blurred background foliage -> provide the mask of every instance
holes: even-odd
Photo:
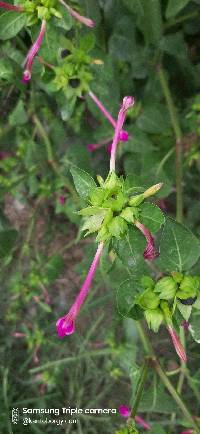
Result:
[[[0,17],[0,197],[1,203],[0,226],[1,292],[1,362],[2,384],[0,429],[2,433],[43,433],[44,429],[37,425],[13,427],[10,422],[10,408],[15,407],[65,407],[75,405],[81,408],[92,407],[116,408],[121,404],[133,402],[143,354],[137,328],[132,319],[122,320],[115,305],[115,289],[128,276],[118,258],[114,264],[104,255],[91,292],[79,318],[76,334],[62,341],[56,337],[55,323],[58,317],[68,309],[85,276],[95,250],[91,242],[80,235],[80,217],[75,213],[82,205],[74,189],[70,171],[71,163],[93,174],[107,175],[109,156],[105,146],[91,153],[86,145],[112,139],[113,129],[90,98],[89,91],[93,91],[116,119],[120,103],[124,95],[134,95],[136,103],[128,113],[126,127],[130,136],[129,141],[119,146],[118,173],[129,176],[134,184],[147,187],[158,182],[164,182],[157,204],[171,216],[176,216],[174,134],[159,74],[160,68],[165,72],[177,110],[183,136],[182,140],[184,185],[184,222],[196,235],[200,235],[199,213],[200,103],[200,0],[82,0],[71,3],[97,24],[92,30],[79,25],[67,13],[61,21],[53,19],[48,22],[47,34],[34,64],[31,83],[26,87],[21,80],[23,62],[32,39],[38,34],[38,24],[13,30],[10,35],[4,30],[5,16],[2,10]],[[138,411],[152,424],[154,434],[178,433],[187,423],[152,370]],[[188,333],[189,368],[183,392],[185,401],[189,403],[192,414],[198,416],[200,401],[199,387],[200,379],[198,343],[193,343]],[[55,428],[60,433],[99,434],[114,433],[122,422],[119,416],[82,416],[78,425]],[[154,349],[161,360],[165,358],[166,370],[176,385],[178,364],[175,360],[173,349],[168,344],[168,337],[164,331],[154,338]],[[119,256],[124,263],[131,264],[130,251],[122,244]],[[144,274],[146,265],[143,259],[138,271]],[[56,430],[49,425],[44,428],[50,434]],[[198,262],[193,269],[193,274],[198,273]],[[169,415],[176,411],[176,418]]]

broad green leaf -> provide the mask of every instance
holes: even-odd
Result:
[[[140,307],[139,309],[138,305],[136,310],[135,309],[133,310],[135,303],[135,296],[139,293],[139,289],[143,290],[142,289],[138,281],[134,279],[128,279],[121,283],[121,284],[117,290],[116,297],[118,310],[121,316],[133,318],[133,311],[136,315],[136,312],[141,315],[142,317]]]
[[[12,38],[26,25],[27,19],[27,15],[24,13],[12,11],[10,11],[3,13],[0,17],[0,39],[5,40]]]
[[[190,325],[189,329],[192,336],[194,340],[198,343],[200,343],[200,317],[199,313],[195,313],[190,320]]]
[[[28,120],[27,113],[26,113],[23,101],[20,99],[17,104],[13,111],[11,113],[9,117],[10,124],[13,126],[24,125]]]
[[[141,6],[142,6],[140,15],[139,13],[138,16],[138,25],[140,29],[143,33],[146,41],[149,44],[154,43],[152,44],[157,44],[161,38],[163,26],[162,23],[161,4],[160,0],[140,0]]]
[[[13,70],[11,64],[8,60],[4,59],[0,59],[0,79],[7,80],[9,82],[13,75]]]
[[[0,258],[6,257],[11,251],[14,246],[15,242],[17,238],[18,232],[14,229],[7,229],[3,231],[0,231]]]
[[[162,134],[170,130],[170,121],[167,109],[163,104],[153,103],[150,104],[152,105],[148,105],[143,108],[142,112],[137,121],[137,126],[144,131],[151,134],[161,133]]]
[[[146,411],[151,413],[153,412],[167,414],[172,412],[174,408],[174,404],[173,400],[169,398],[169,396],[165,391],[164,386],[160,384],[156,381],[154,376],[154,380],[148,389],[143,392],[143,396],[139,406],[139,411]],[[154,430],[152,430],[152,433],[154,433]]]
[[[140,207],[141,212],[140,213],[140,222],[144,224],[151,232],[157,232],[164,223],[165,222],[165,218],[160,208],[157,206],[151,203],[145,202],[147,203],[143,203]]]
[[[137,228],[129,226],[128,232],[126,234],[123,239],[119,240],[113,242],[113,246],[116,253],[122,262],[124,267],[126,267],[130,275],[132,274],[135,276],[140,276],[143,274],[148,273],[148,268],[143,257],[143,253],[145,248],[146,242],[145,238]]]
[[[79,195],[84,199],[86,199],[92,190],[92,189],[96,187],[96,184],[94,180],[88,173],[83,170],[79,168],[74,166],[70,170],[74,181],[75,187]]]
[[[182,271],[190,269],[197,261],[200,255],[200,244],[198,240],[191,231],[181,224],[177,222],[170,218],[167,218],[163,231],[160,244],[160,256],[157,261],[157,264],[162,271]]]
[[[168,2],[166,12],[166,17],[167,19],[178,14],[189,2],[191,0],[168,0]]]

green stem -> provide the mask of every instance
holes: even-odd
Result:
[[[179,407],[185,417],[191,426],[191,428],[195,429],[195,434],[200,434],[200,431],[198,426],[190,413],[190,412],[178,393],[166,375],[156,358],[152,358],[151,361],[152,361],[152,365],[163,383]]]
[[[39,134],[44,141],[46,148],[48,163],[49,163],[56,174],[58,176],[62,178],[63,178],[65,185],[71,194],[73,198],[76,202],[79,200],[76,192],[69,179],[62,175],[60,172],[59,166],[55,159],[52,148],[51,143],[45,130],[45,129],[36,114],[35,113],[32,117],[33,121],[37,128]]]
[[[183,197],[182,180],[183,176],[182,163],[182,133],[177,113],[173,100],[166,75],[161,65],[158,65],[158,74],[161,85],[166,101],[171,121],[175,136],[176,140],[175,148],[176,154],[176,210],[177,210],[176,214],[176,218],[178,222],[182,222],[183,218]]]
[[[135,321],[138,332],[139,335],[143,345],[144,350],[147,356],[154,356],[153,348],[152,347],[149,339],[143,327],[141,322],[139,321]]]
[[[141,374],[137,389],[134,403],[132,408],[131,415],[132,418],[135,418],[142,396],[147,375],[148,371],[150,358],[148,356],[145,360],[143,365]]]

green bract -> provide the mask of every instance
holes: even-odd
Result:
[[[106,241],[113,237],[119,239],[123,237],[128,230],[128,225],[133,224],[138,220],[140,220],[140,206],[139,208],[140,199],[137,206],[130,206],[130,188],[127,188],[127,184],[123,177],[119,177],[112,171],[108,176],[105,181],[100,177],[96,177],[100,185],[98,187],[93,181],[93,185],[89,184],[89,191],[87,186],[87,192],[86,199],[88,203],[88,207],[84,208],[77,213],[83,216],[85,220],[82,229],[83,231],[87,230],[86,235],[98,232],[97,237],[97,241]],[[163,222],[164,217],[160,209],[155,206],[155,210],[160,216],[156,227],[157,231]],[[80,170],[76,175],[73,167],[72,171],[72,175],[74,179],[75,185],[77,185],[77,175],[80,182]],[[134,196],[137,204],[137,197],[141,198],[141,194]],[[153,186],[152,188],[147,190],[153,194],[154,188]],[[83,182],[85,182],[86,174],[84,174]],[[145,198],[145,192],[142,196],[144,201]],[[152,214],[152,209],[150,211]]]
[[[156,284],[154,289],[156,293],[159,293],[159,298],[162,299],[168,300],[173,299],[176,293],[177,288],[178,288],[176,283],[172,277],[168,277],[168,276],[159,280]]]

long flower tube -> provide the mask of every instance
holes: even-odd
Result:
[[[56,324],[58,336],[62,338],[66,335],[69,335],[75,332],[75,322],[81,308],[89,291],[90,287],[92,281],[101,256],[103,251],[104,244],[102,241],[98,246],[96,253],[93,260],[86,278],[74,303],[67,314],[59,319]]]
[[[119,112],[114,135],[111,149],[110,168],[110,172],[114,172],[115,170],[115,166],[116,156],[117,146],[120,140],[120,133],[123,127],[123,125],[125,121],[126,113],[129,108],[133,106],[134,102],[134,98],[131,96],[128,96],[124,97],[122,105]]]
[[[92,91],[89,91],[88,94],[100,110],[105,117],[115,129],[117,125],[117,122],[112,116],[102,103]],[[125,142],[128,141],[129,136],[127,131],[123,130],[121,130],[119,134],[120,134],[120,140]]]
[[[21,6],[18,6],[12,5],[8,3],[4,2],[0,2],[0,8],[2,8],[10,11],[23,12],[24,10],[25,9]]]
[[[147,245],[145,249],[143,254],[144,258],[150,261],[153,260],[159,255],[155,248],[154,239],[150,232],[143,224],[138,221],[137,221],[134,223],[137,228],[142,232],[146,239],[147,243]]]
[[[91,28],[95,26],[95,22],[89,18],[85,17],[81,15],[76,11],[70,7],[67,3],[64,2],[64,0],[59,0],[62,5],[67,9],[70,15],[78,21],[87,26],[87,27],[91,27]]]
[[[186,353],[184,348],[180,341],[180,340],[176,332],[172,326],[173,325],[167,325],[167,329],[171,337],[174,347],[176,351],[176,352],[181,360],[186,363],[187,359]]]
[[[45,34],[46,28],[46,21],[44,20],[42,20],[41,28],[38,36],[36,40],[33,44],[29,51],[27,56],[25,60],[25,68],[23,74],[23,82],[26,83],[30,81],[32,73],[32,69],[34,58],[37,54],[40,48]]]

